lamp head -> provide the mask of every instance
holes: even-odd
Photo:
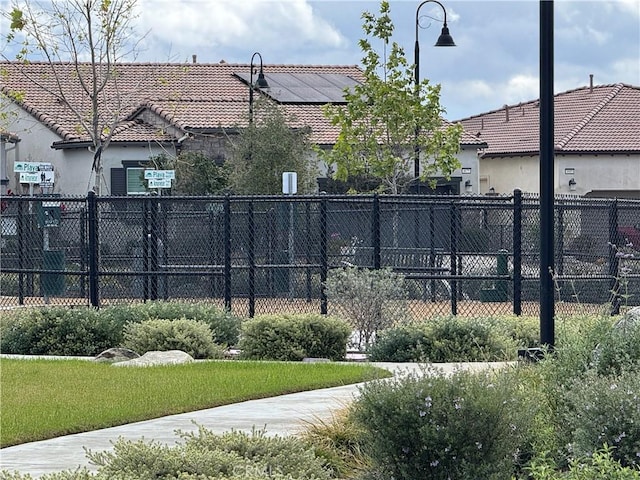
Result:
[[[435,45],[435,46],[440,47],[449,47],[456,46],[447,26],[445,22],[440,35]]]
[[[268,88],[269,86],[262,69],[262,67],[259,73],[257,80],[255,85],[259,88]]]

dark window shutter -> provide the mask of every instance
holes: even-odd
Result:
[[[127,196],[126,172],[126,168],[111,168],[111,195],[116,196]]]

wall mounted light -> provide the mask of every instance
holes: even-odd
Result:
[[[464,185],[465,189],[465,192],[470,194],[471,193],[473,192],[472,185],[472,184],[470,180],[466,180]]]
[[[574,178],[571,178],[568,183],[570,192],[571,191],[575,191],[576,189],[576,185],[577,183]]]

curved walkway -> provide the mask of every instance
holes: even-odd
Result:
[[[233,430],[250,431],[255,428],[264,429],[268,435],[288,435],[300,432],[307,423],[319,419],[330,419],[332,413],[351,402],[358,394],[360,384],[303,392],[244,402],[103,429],[8,447],[0,450],[0,470],[15,471],[37,478],[42,475],[85,466],[95,470],[86,458],[84,447],[94,451],[111,450],[113,441],[121,437],[130,440],[146,439],[168,444],[176,443],[175,431],[180,430],[187,432],[196,431],[199,425],[217,433]],[[461,363],[457,364],[435,364],[436,368],[445,374],[461,369],[501,368],[505,363]],[[374,363],[374,365],[389,369],[396,375],[425,371],[417,364]]]

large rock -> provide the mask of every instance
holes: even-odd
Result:
[[[102,352],[93,359],[98,362],[115,363],[132,360],[141,356],[139,354],[132,350],[124,348],[111,348]]]
[[[151,366],[155,365],[178,364],[193,362],[194,360],[192,356],[185,352],[180,350],[171,350],[169,351],[153,351],[147,352],[140,357],[127,361],[116,363],[113,366]]]
[[[615,329],[625,330],[629,328],[634,328],[640,325],[640,307],[636,306],[627,311],[622,318],[615,323],[614,328]]]

